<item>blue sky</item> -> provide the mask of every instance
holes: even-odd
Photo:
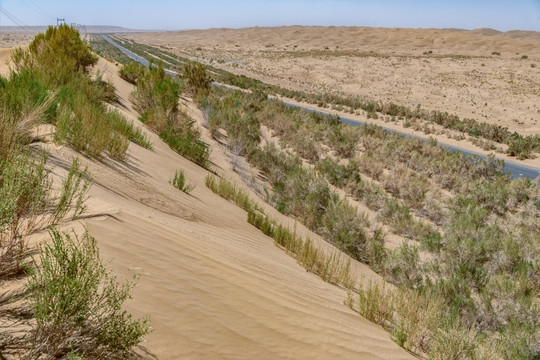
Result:
[[[184,29],[224,27],[271,26],[287,25],[362,26],[444,28],[450,27],[469,29],[488,27],[503,31],[515,29],[540,31],[540,0],[485,0],[475,1],[453,0],[383,0],[379,1],[347,0],[330,1],[326,0],[232,0],[228,1],[206,0],[117,0],[94,0],[90,1],[58,0],[0,0],[0,7],[19,23],[25,25],[42,25],[56,23],[56,17],[65,17],[68,23],[75,23],[97,25],[114,25],[142,29]],[[0,25],[16,25],[4,14],[0,13]]]

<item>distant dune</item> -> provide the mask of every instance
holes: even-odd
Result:
[[[438,50],[443,49],[449,53],[461,53],[473,55],[491,53],[492,51],[507,52],[526,51],[530,53],[540,53],[540,33],[528,31],[516,31],[502,32],[491,29],[464,30],[456,29],[419,29],[397,28],[345,27],[292,26],[285,27],[259,27],[236,29],[228,29],[220,28],[205,30],[191,30],[166,33],[170,40],[188,45],[193,43],[218,45],[225,44],[240,44],[252,47],[270,45],[294,46],[304,49],[318,48],[330,46],[348,50],[377,50],[391,48],[395,51],[406,52],[414,52],[420,49]]]

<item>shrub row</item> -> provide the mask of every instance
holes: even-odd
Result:
[[[160,136],[170,147],[181,155],[205,168],[209,166],[209,160],[210,150],[206,144],[199,139],[200,135],[198,131],[193,125],[193,121],[184,112],[179,110],[180,83],[164,72],[162,62],[155,66],[151,61],[149,67],[144,69],[137,77],[135,90],[131,94],[135,109],[141,114],[140,120],[160,135]]]
[[[276,244],[283,247],[289,252],[293,254],[301,265],[308,270],[318,275],[325,281],[334,284],[338,284],[350,289],[355,288],[356,280],[350,270],[350,258],[346,263],[343,255],[337,251],[326,253],[321,250],[317,249],[309,238],[304,240],[293,231],[277,223],[277,221],[268,217],[256,201],[252,200],[245,191],[240,189],[235,185],[222,178],[216,179],[213,175],[208,175],[206,179],[206,186],[215,193],[226,199],[235,202],[238,206],[247,211],[247,221],[266,235],[274,239]]]
[[[58,191],[54,191],[47,163],[47,155],[27,146],[35,140],[32,129],[43,120],[56,125],[55,140],[67,143],[85,154],[98,157],[104,154],[123,159],[129,138],[145,146],[152,147],[147,139],[118,113],[108,111],[101,101],[114,99],[114,89],[99,79],[92,81],[88,75],[88,70],[96,60],[80,39],[77,31],[70,27],[62,25],[37,36],[27,51],[17,50],[13,56],[15,70],[6,78],[0,77],[0,282],[9,281],[15,277],[31,273],[23,299],[29,301],[34,319],[29,336],[23,338],[6,328],[0,337],[2,352],[5,346],[17,349],[17,355],[29,358],[50,358],[92,356],[98,358],[124,358],[149,330],[147,321],[132,320],[130,315],[121,309],[122,303],[130,297],[132,285],[121,285],[108,272],[99,259],[95,240],[86,233],[79,239],[74,240],[67,234],[58,232],[53,226],[64,220],[77,218],[82,213],[90,181],[88,171],[80,168],[79,160],[74,160]],[[46,228],[50,229],[51,241],[40,248],[39,261],[29,262],[30,249],[25,236]],[[17,295],[9,293],[3,297],[0,312],[28,324],[28,310],[16,308]],[[93,140],[84,131],[94,131]],[[109,140],[115,145],[103,144]]]

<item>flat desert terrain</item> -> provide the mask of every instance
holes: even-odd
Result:
[[[369,100],[395,103],[413,108],[420,105],[422,109],[443,111],[465,118],[506,126],[524,135],[540,133],[540,33],[520,31],[500,32],[491,29],[457,30],[344,27],[308,27],[295,26],[272,28],[219,29],[156,33],[128,34],[124,37],[138,42],[161,47],[177,54],[199,59],[238,74],[242,74],[288,88],[318,93],[333,92],[359,96]]]

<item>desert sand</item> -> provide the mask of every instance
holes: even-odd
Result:
[[[93,178],[93,185],[89,194],[88,209],[77,223],[63,225],[80,229],[85,225],[98,242],[103,258],[111,261],[110,266],[121,276],[142,275],[131,299],[125,308],[137,316],[149,315],[154,331],[138,351],[145,358],[174,359],[414,359],[411,355],[394,343],[382,328],[362,318],[345,306],[346,290],[326,283],[312,273],[307,272],[269,238],[247,223],[246,213],[235,205],[220,198],[205,187],[204,180],[208,172],[175,153],[154,134],[148,132],[139,121],[128,100],[132,87],[117,76],[117,67],[101,59],[97,70],[117,86],[121,102],[119,110],[151,136],[154,147],[153,152],[130,143],[127,160],[123,162],[82,159],[83,166],[87,166]],[[47,143],[41,143],[50,153],[51,171],[57,182],[65,174],[74,156],[82,157],[69,148]],[[211,157],[215,171],[243,187],[241,180],[232,169],[228,155],[206,136],[213,149]],[[283,223],[296,227],[299,233],[310,236],[322,249],[331,247],[319,237],[260,201],[266,211]],[[188,196],[168,183],[178,169],[184,170],[187,181],[196,188]],[[353,272],[364,281],[382,282],[381,278],[364,265],[353,261]],[[191,108],[192,114],[199,123],[203,116],[196,110]],[[255,199],[255,194],[245,187]]]
[[[453,29],[401,29],[350,27],[309,27],[294,26],[273,28],[217,29],[145,34],[129,34],[124,36],[135,41],[158,46],[181,55],[203,60],[232,72],[253,77],[268,83],[311,92],[337,92],[385,102],[393,102],[413,108],[419,105],[424,109],[445,111],[462,117],[502,125],[526,135],[540,133],[540,93],[537,88],[540,81],[540,33],[520,31],[500,32],[489,29],[469,31]]]

